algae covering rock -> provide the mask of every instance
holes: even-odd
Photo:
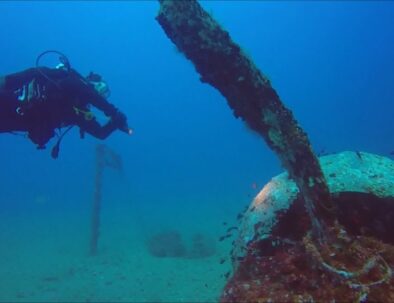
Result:
[[[389,302],[394,301],[394,288],[392,274],[394,263],[394,185],[394,161],[384,157],[363,152],[344,152],[319,158],[320,163],[336,207],[339,224],[331,228],[330,233],[337,235],[337,240],[331,245],[317,247],[311,240],[309,233],[310,223],[297,188],[293,181],[284,173],[272,179],[255,198],[245,213],[239,229],[239,234],[232,251],[234,274],[225,287],[221,300],[222,302],[270,301],[277,302],[281,301],[356,302],[360,301]]]

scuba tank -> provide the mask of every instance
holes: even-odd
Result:
[[[55,67],[57,68],[61,68],[67,71],[67,72],[71,72],[71,65],[66,55],[65,55],[61,52],[54,50],[48,50],[39,54],[36,59],[35,65],[37,69],[41,74],[44,77],[49,81],[55,85],[60,91],[62,89],[61,88],[58,83],[49,77],[42,69],[40,65],[40,60],[45,56],[48,54],[55,54],[59,55],[58,59],[60,63]],[[57,134],[58,138],[57,142],[56,143],[52,148],[51,153],[51,155],[53,159],[57,159],[60,149],[60,144],[65,134],[67,134],[73,127],[73,125],[71,125],[63,132],[59,134]]]

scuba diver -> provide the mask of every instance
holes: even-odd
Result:
[[[0,77],[0,133],[9,132],[27,132],[29,139],[36,144],[38,149],[44,149],[47,142],[57,134],[58,140],[52,150],[52,157],[57,159],[61,138],[74,126],[79,126],[81,138],[83,138],[85,132],[99,139],[104,139],[117,129],[129,134],[133,132],[128,126],[126,116],[113,105],[107,101],[110,92],[107,84],[99,75],[92,72],[86,77],[82,76],[70,66],[68,59],[62,53],[55,51],[47,51],[37,56],[36,67],[12,74]],[[51,52],[59,54],[61,63],[55,68],[39,67],[38,62],[43,55]],[[91,105],[104,113],[109,119],[106,124],[100,126],[90,109]],[[64,126],[68,128],[63,133],[59,133]]]

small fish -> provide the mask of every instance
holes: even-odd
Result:
[[[221,236],[219,239],[220,242],[232,236],[231,234],[228,234]]]
[[[322,148],[322,150],[321,148],[319,152],[318,150],[317,156],[319,157],[324,156],[328,154],[325,148]]]
[[[240,262],[241,262],[246,258],[244,257],[237,257],[236,260]]]
[[[227,225],[227,222],[225,222],[221,223],[225,226]]]
[[[242,212],[237,215],[237,220],[238,220],[242,219],[244,215],[243,214]]]
[[[224,274],[224,276],[227,280],[228,279],[231,273],[229,270],[228,272]]]
[[[362,159],[362,155],[360,151],[356,151],[356,155],[358,156],[361,161]]]
[[[256,190],[257,188],[257,183],[255,182],[253,182],[251,186],[253,190]]]
[[[219,260],[219,264],[223,264],[226,260],[225,258],[222,258]]]
[[[233,230],[238,230],[238,227],[234,226],[231,226],[233,227],[229,227],[227,230],[227,233],[231,232]]]

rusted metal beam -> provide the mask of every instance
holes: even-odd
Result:
[[[332,222],[333,207],[328,189],[317,158],[313,152],[306,134],[298,124],[290,110],[285,107],[267,77],[262,74],[252,61],[237,44],[233,42],[228,32],[223,29],[201,6],[196,0],[181,1],[177,0],[160,0],[160,10],[156,18],[169,38],[188,59],[192,61],[203,82],[212,85],[225,97],[235,116],[243,119],[250,128],[262,136],[268,145],[279,157],[283,166],[295,181],[305,200],[305,204],[313,223],[313,233],[321,241],[324,237],[324,224]]]

